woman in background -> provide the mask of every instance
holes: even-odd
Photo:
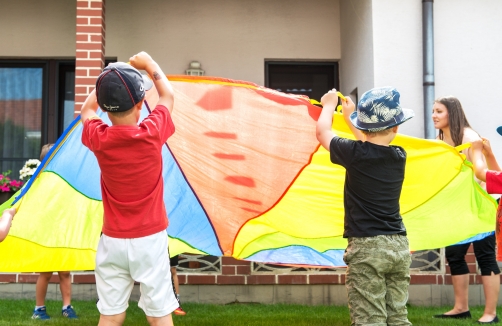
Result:
[[[495,235],[493,233],[482,239],[467,243],[449,246],[445,248],[445,254],[451,271],[455,302],[453,309],[443,314],[433,316],[437,318],[454,318],[458,319],[471,318],[468,302],[469,270],[465,258],[468,248],[473,244],[476,260],[481,271],[485,300],[485,307],[483,315],[477,322],[483,324],[497,323],[496,310],[500,286],[499,269],[495,256]],[[449,96],[437,99],[434,104],[432,117],[435,128],[439,130],[439,134],[437,138],[454,147],[480,139],[478,133],[473,130],[468,122],[460,102],[457,98]],[[467,160],[471,161],[470,148],[463,151],[466,156]],[[484,189],[484,183],[476,179]]]

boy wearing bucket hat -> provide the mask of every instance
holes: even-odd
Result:
[[[140,283],[141,297],[137,305],[144,310],[150,325],[173,325],[171,314],[178,306],[172,286],[169,262],[167,231],[168,221],[163,199],[162,147],[175,130],[171,115],[174,102],[173,89],[157,63],[144,51],[130,58],[130,64],[119,62],[108,65],[97,79],[95,90],[88,96],[81,110],[81,119],[83,124],[82,143],[95,154],[101,171],[101,189],[104,212],[102,234],[97,248],[95,273],[98,298],[97,307],[101,314],[99,325],[120,325],[124,322],[129,299],[135,281]],[[152,78],[160,99],[155,108],[142,122],[138,124],[145,93],[152,85],[151,80],[136,69],[145,70]],[[96,115],[98,106],[107,113],[112,125],[108,125]]]
[[[332,118],[338,102],[336,90],[329,91],[321,100],[323,108],[317,123],[317,137],[322,146],[330,152],[331,162],[342,166],[346,169],[344,192],[344,237],[348,239],[348,246],[344,255],[344,260],[347,265],[346,282],[349,309],[352,325],[411,325],[407,318],[406,304],[408,299],[409,271],[411,260],[406,232],[400,213],[399,199],[403,183],[406,159],[406,151],[398,146],[389,145],[396,135],[399,125],[414,116],[413,111],[401,108],[399,101],[400,95],[394,87],[376,88],[364,93],[355,112],[352,100],[348,97],[342,101],[343,117],[358,140],[354,141],[336,136],[332,130]]]

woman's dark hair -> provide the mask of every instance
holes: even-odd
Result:
[[[457,98],[452,96],[442,97],[435,100],[435,102],[443,104],[446,108],[448,112],[448,121],[450,132],[450,134],[455,146],[458,146],[462,144],[463,137],[464,133],[464,128],[467,127],[471,128],[471,127],[465,115],[464,111],[460,102]],[[442,130],[439,130],[439,139],[443,140],[444,135]]]

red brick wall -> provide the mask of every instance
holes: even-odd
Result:
[[[179,285],[255,285],[298,284],[302,285],[335,284],[345,284],[345,275],[343,270],[339,273],[323,273],[303,274],[299,273],[283,274],[251,274],[251,262],[247,261],[240,261],[230,257],[223,257],[221,266],[222,274],[186,274],[178,273]],[[410,284],[451,284],[451,277],[448,265],[445,274],[412,274]],[[0,274],[0,282],[13,283],[35,283],[39,274],[31,273],[21,273],[19,274]],[[466,257],[471,272],[470,277],[470,284],[481,284],[481,275],[476,274],[476,267],[475,260],[471,246]],[[75,284],[92,284],[96,282],[93,274],[72,274],[72,282]],[[52,277],[51,282],[56,283],[60,280],[56,274]]]
[[[77,0],[76,23],[76,39],[75,102],[75,117],[80,113],[81,107],[87,96],[94,88],[96,80],[104,66],[105,58],[105,0]]]

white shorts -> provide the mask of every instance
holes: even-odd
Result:
[[[115,315],[126,311],[128,303],[135,281],[140,283],[140,290],[141,294],[138,306],[143,309],[146,315],[152,317],[163,317],[173,312],[179,305],[173,291],[169,260],[167,231],[163,231],[146,237],[127,239],[122,239],[109,237],[103,234],[100,239],[96,256],[96,267],[95,271],[97,292],[99,300],[97,304],[99,312],[103,315]]]

